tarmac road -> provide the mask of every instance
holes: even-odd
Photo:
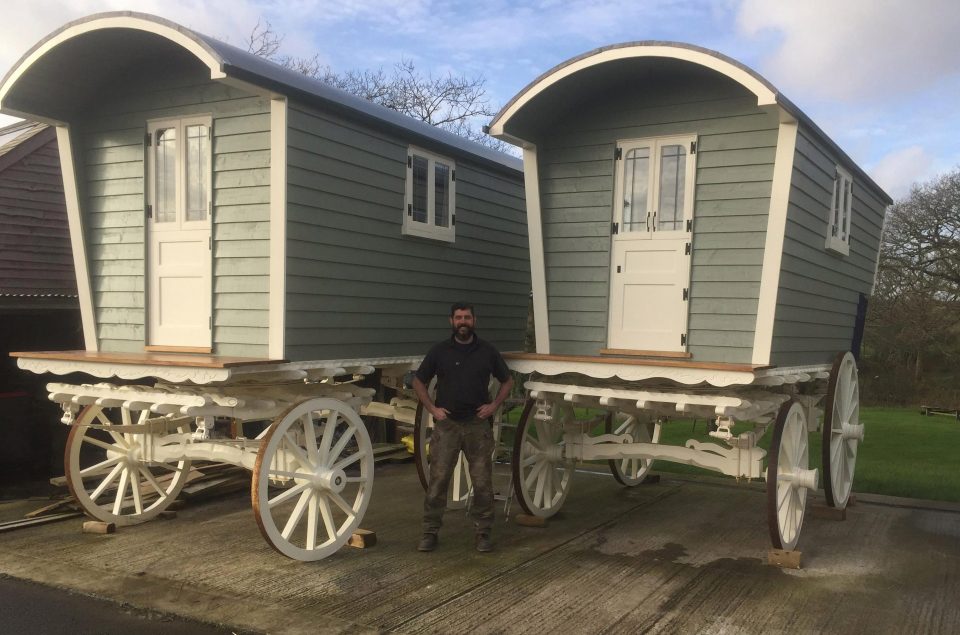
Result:
[[[10,635],[40,634],[45,635],[152,635],[241,635],[236,630],[188,620],[179,617],[134,608],[22,580],[0,576],[0,625],[3,633]]]
[[[361,525],[376,532],[379,544],[365,551],[346,547],[319,563],[297,562],[276,554],[260,537],[247,496],[242,493],[179,511],[175,519],[122,528],[110,536],[82,534],[80,518],[0,535],[0,573],[96,595],[146,609],[268,633],[630,633],[934,633],[960,633],[960,507],[900,500],[878,503],[863,495],[842,521],[807,516],[800,539],[803,569],[789,570],[766,565],[769,542],[763,486],[715,480],[682,480],[666,474],[659,484],[622,488],[608,475],[577,472],[563,509],[543,528],[519,527],[499,514],[494,533],[496,550],[490,554],[475,553],[471,527],[463,512],[448,512],[437,552],[417,553],[423,493],[412,464],[377,466],[372,502]]]

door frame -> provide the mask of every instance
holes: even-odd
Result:
[[[145,349],[158,351],[212,353],[213,311],[213,251],[212,247],[213,221],[213,113],[201,113],[178,117],[168,117],[146,120],[147,130],[145,140],[145,194],[144,237]],[[160,233],[205,231],[208,239],[207,257],[203,261],[204,269],[203,273],[208,282],[206,303],[208,322],[208,330],[205,342],[199,345],[162,344],[155,341],[156,334],[152,329],[154,303],[151,299],[157,291],[152,268],[154,241],[156,231],[156,185],[155,168],[156,134],[158,129],[177,128],[175,182],[176,221],[169,223],[169,228],[162,229]],[[206,175],[208,186],[205,219],[196,221],[186,220],[186,127],[199,124],[207,126],[208,140]]]
[[[689,284],[692,271],[692,232],[695,202],[697,133],[649,137],[617,140],[614,169],[614,197],[612,209],[608,297],[607,310],[608,314],[606,339],[608,352],[631,350],[613,347],[615,317],[614,306],[622,306],[623,285],[616,275],[618,244],[629,242],[672,240],[685,243],[687,260],[685,279],[686,287],[678,290],[684,310],[680,312],[682,322],[680,347],[669,346],[663,351],[651,350],[635,351],[639,353],[654,353],[685,354],[689,345],[687,330],[689,322]],[[684,199],[681,229],[665,231],[657,229],[657,215],[660,205],[660,148],[669,145],[681,145],[687,149],[684,171]],[[626,154],[631,148],[650,147],[650,167],[648,174],[646,230],[623,232],[623,221]]]

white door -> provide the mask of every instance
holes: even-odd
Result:
[[[155,122],[150,124],[148,142],[149,207],[147,217],[147,344],[152,347],[209,350],[212,343],[211,297],[212,285],[210,118],[206,117]]]
[[[695,170],[695,135],[623,141],[618,143],[611,260],[608,347],[614,349],[659,352],[684,352],[686,346]]]

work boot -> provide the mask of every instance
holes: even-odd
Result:
[[[434,550],[438,542],[438,537],[436,533],[424,533],[417,547],[418,551],[423,552],[429,552]]]
[[[493,549],[493,544],[491,539],[489,535],[481,533],[476,535],[476,550],[479,552],[491,552]]]

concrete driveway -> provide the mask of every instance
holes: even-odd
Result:
[[[807,516],[800,540],[804,569],[788,571],[765,564],[769,543],[763,486],[715,480],[681,480],[666,474],[660,484],[624,489],[604,474],[578,472],[563,510],[544,528],[521,527],[505,520],[500,508],[495,532],[496,550],[489,555],[473,552],[470,525],[462,512],[448,512],[438,551],[416,553],[422,492],[412,464],[378,466],[373,499],[362,526],[377,532],[379,544],[365,551],[347,547],[317,564],[292,561],[274,552],[260,537],[247,496],[241,494],[181,510],[174,520],[159,520],[104,536],[82,534],[77,519],[0,535],[0,573],[192,618],[272,633],[350,633],[373,632],[432,633],[634,633],[645,632],[752,633],[957,633],[960,626],[960,507],[933,509],[906,501],[860,501],[841,522]]]

